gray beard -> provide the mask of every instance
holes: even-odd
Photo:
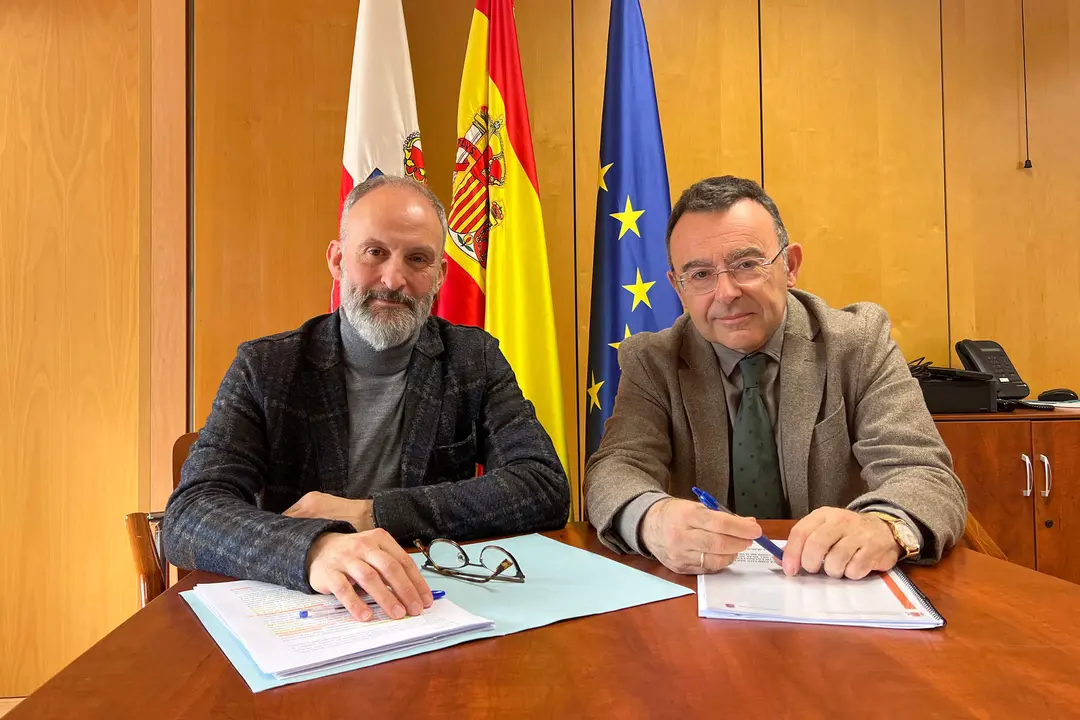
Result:
[[[340,287],[342,308],[347,320],[361,338],[377,351],[382,351],[402,344],[412,338],[429,317],[436,293],[436,287],[420,298],[413,298],[400,291],[385,289],[377,290],[371,289],[362,291],[353,285],[342,267]],[[389,307],[375,308],[372,304],[376,299],[401,303],[401,307]]]

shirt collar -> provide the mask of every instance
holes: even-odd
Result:
[[[775,362],[780,363],[787,319],[787,312],[786,308],[781,322],[764,346],[754,352],[762,353]],[[749,354],[734,350],[718,343],[711,343],[725,377],[730,377],[735,368],[741,360]]]

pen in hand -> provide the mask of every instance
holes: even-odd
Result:
[[[707,492],[696,487],[692,487],[692,491],[702,504],[711,510],[733,514],[724,508]],[[783,561],[783,550],[763,534],[754,540],[757,544],[769,552],[779,561]]]
[[[303,619],[331,616],[348,611],[343,605],[339,604],[310,609],[300,610],[297,615],[298,618]],[[445,591],[439,590],[432,590],[433,600],[439,599],[445,596]],[[373,600],[364,601],[370,606],[376,605]]]
[[[347,613],[347,609],[343,606],[333,606],[328,607],[302,610],[298,612],[298,618],[303,619],[332,616],[343,613]]]

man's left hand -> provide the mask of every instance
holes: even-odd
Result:
[[[358,532],[362,532],[374,529],[373,512],[373,500],[367,499],[352,500],[317,491],[313,491],[306,494],[281,514],[286,516],[300,518],[318,518],[345,521],[353,525]]]
[[[832,578],[862,579],[872,571],[886,572],[896,565],[901,555],[901,549],[896,541],[888,524],[881,518],[840,508],[823,507],[812,512],[797,523],[789,534],[782,563],[785,574],[793,576],[803,569],[811,573],[824,572]]]

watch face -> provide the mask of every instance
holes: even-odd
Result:
[[[901,522],[896,524],[897,533],[904,544],[910,548],[918,548],[919,544],[917,538],[911,529],[906,524]]]

